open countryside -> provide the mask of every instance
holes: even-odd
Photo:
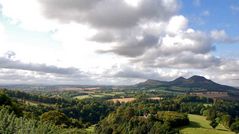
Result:
[[[239,134],[239,0],[0,0],[0,134]]]

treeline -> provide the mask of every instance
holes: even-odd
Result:
[[[206,118],[212,122],[210,124],[214,129],[219,123],[223,125],[227,128],[235,132],[239,132],[239,102],[235,101],[219,100],[214,101],[211,99],[203,97],[183,95],[183,96],[172,97],[159,100],[139,99],[131,103],[122,104],[120,105],[125,107],[121,109],[129,109],[124,111],[126,113],[132,113],[135,117],[131,119],[137,121],[136,125],[140,126],[140,125],[145,124],[141,122],[148,122],[142,117],[146,115],[154,115],[153,118],[158,116],[154,116],[159,114],[161,110],[163,114],[165,111],[174,111],[178,113],[193,114],[202,115],[206,116]],[[131,122],[130,119],[125,121],[125,117],[117,112],[110,115],[105,119],[101,122],[97,129],[99,133],[121,131],[125,131],[130,129],[132,133],[136,132],[136,128],[127,128],[130,125],[126,122]],[[176,119],[172,119],[176,122],[171,121],[171,124],[167,126],[169,128],[171,127],[175,128],[178,124],[187,125],[182,122]],[[114,126],[108,127],[112,124],[115,124],[114,120],[119,121],[124,121],[122,122],[116,122],[117,125],[122,127],[119,128]],[[153,126],[149,126],[141,126],[147,130],[149,133],[151,130],[145,128],[150,128]],[[161,121],[161,126],[166,126]],[[125,127],[128,129],[125,130],[120,130]],[[158,120],[160,118],[155,118]],[[137,132],[139,132],[138,128]],[[167,116],[170,117],[172,116]]]
[[[207,117],[207,119],[213,122],[217,122],[223,124],[225,127],[230,129],[235,132],[239,133],[239,102],[237,101],[233,101],[217,100],[213,105],[209,107],[205,110],[204,110],[203,114]]]
[[[208,120],[212,122],[210,124],[214,129],[219,123],[223,125],[227,128],[233,131],[238,133],[239,131],[239,102],[237,101],[221,100],[219,99],[214,101],[210,99],[204,97],[190,96],[184,95],[186,96],[179,96],[174,98],[166,99],[160,102],[161,103],[160,108],[160,110],[165,110],[176,111],[185,113],[202,115],[206,116],[207,121]]]
[[[207,107],[202,104],[208,103],[212,105],[213,100],[202,97],[192,96],[180,96],[178,97],[174,97],[166,98],[162,100],[151,100],[146,97],[141,97],[137,100],[131,103],[121,104],[115,112],[111,113],[96,126],[96,132],[100,134],[104,134],[121,133],[143,134],[147,133],[152,134],[158,133],[163,134],[175,134],[179,133],[178,127],[185,126],[189,124],[189,120],[187,116],[188,113],[201,114],[199,113]]]
[[[201,97],[197,96],[193,96],[183,95],[184,96],[179,96],[162,100],[160,103],[160,108],[161,110],[176,111],[185,113],[192,114],[202,115],[203,111],[208,107],[204,105],[206,104],[213,104],[213,100],[209,98]]]
[[[27,117],[26,109],[25,105],[14,100],[10,98],[5,94],[2,92],[0,92],[0,133],[3,134],[27,134],[25,133],[32,134],[59,134],[71,132],[74,133],[87,133],[81,129],[72,129],[73,124],[77,124],[77,121],[72,120],[64,115],[63,113],[51,115],[54,118],[48,118],[50,117],[49,113],[50,111],[38,116],[39,118],[40,119],[35,119],[28,116]],[[79,127],[78,123],[76,127],[76,125],[74,126],[75,128]],[[61,117],[66,117],[64,118]]]
[[[24,117],[27,119],[31,119],[43,121],[50,122],[55,125],[65,128],[86,128],[92,125],[98,123],[102,119],[107,116],[110,112],[114,110],[115,105],[113,103],[96,99],[88,99],[80,101],[74,100],[66,100],[62,99],[58,101],[59,99],[55,98],[51,98],[38,96],[23,92],[17,91],[2,90],[0,93],[0,107],[8,107],[10,111],[12,111],[20,117]],[[34,100],[34,104],[24,103]],[[11,96],[15,99],[12,99],[7,96]],[[47,98],[47,99],[43,101],[41,100]],[[44,102],[44,105],[41,103]],[[42,99],[36,99],[40,98]]]
[[[116,106],[115,104],[110,102],[104,101],[100,99],[86,99],[81,101],[80,101],[75,105],[63,108],[64,107],[60,108],[60,112],[61,111],[67,115],[69,117],[77,119],[90,125],[98,123],[100,120],[107,116],[110,112],[114,111],[114,110]]]
[[[129,134],[147,134],[145,133],[152,134],[175,134],[179,133],[179,130],[175,128],[182,126],[187,125],[189,124],[189,120],[186,114],[184,114],[176,112],[157,112],[156,114],[144,113],[143,115],[139,114],[138,109],[122,106],[117,109],[117,111],[112,113],[100,122],[96,127],[96,133],[101,134],[111,134],[113,133],[118,134],[122,133]]]
[[[10,97],[16,98],[24,101],[25,100],[34,101],[43,103],[54,104],[67,104],[71,103],[71,105],[77,102],[73,100],[67,100],[63,98],[59,97],[49,97],[41,95],[37,95],[24,92],[16,90],[11,90],[3,89],[2,92],[3,92]]]

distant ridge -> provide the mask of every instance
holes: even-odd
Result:
[[[139,86],[144,86],[146,85],[151,86],[155,86],[164,85],[168,83],[164,81],[155,80],[151,79],[149,79],[144,82],[137,84]]]
[[[154,80],[150,79],[135,85],[140,88],[148,88],[165,87],[169,87],[167,88],[174,87],[189,88],[193,90],[194,89],[203,89],[209,91],[230,91],[235,90],[239,91],[238,89],[230,86],[223,85],[216,83],[211,80],[204,78],[206,77],[200,76],[195,75],[187,79],[183,77],[180,77],[172,81],[164,81]]]

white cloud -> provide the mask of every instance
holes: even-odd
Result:
[[[223,58],[222,57],[221,62],[218,66],[212,67],[210,67],[204,70],[203,74],[210,76],[208,77],[220,83],[224,84],[228,84],[234,86],[238,86],[239,74],[239,67],[238,69],[239,64],[239,60],[237,59],[227,59]]]
[[[57,25],[58,24],[53,21],[51,21],[45,18],[43,14],[43,10],[38,0],[23,0],[19,1],[13,0],[3,0],[0,2],[2,5],[2,13],[4,16],[9,17],[10,23],[16,24],[28,30],[35,31],[50,31],[56,29]]]
[[[94,1],[76,0],[69,1],[63,0],[62,1],[54,0],[49,1],[47,0],[42,0],[41,3],[44,8],[45,14],[48,18],[52,19],[56,19],[62,22],[69,22],[73,21],[86,24],[99,28],[126,28],[133,27],[139,23],[143,21],[158,20],[166,20],[177,11],[178,5],[176,0],[148,0],[150,1],[143,0],[140,2],[129,2],[114,0],[102,0]],[[129,6],[129,3],[133,4],[138,3],[138,6],[135,7]]]
[[[141,0],[124,0],[125,2],[131,6],[135,7],[139,6],[139,4],[143,1]]]
[[[224,30],[218,30],[220,31],[217,30],[213,30],[215,31],[211,31],[211,35],[213,39],[218,40],[224,40],[228,37],[227,36]]]
[[[17,78],[16,82],[26,81],[29,82],[44,82],[44,79],[50,82],[57,83],[79,83],[79,81],[88,83],[109,84],[130,84],[147,78],[164,79],[169,80],[179,76],[188,76],[198,72],[206,75],[210,74],[210,69],[217,68],[221,73],[214,76],[214,80],[217,76],[227,80],[231,75],[234,79],[239,78],[234,72],[239,71],[229,66],[236,67],[237,64],[231,64],[235,61],[225,62],[223,58],[215,57],[212,53],[215,49],[214,43],[239,43],[239,37],[231,37],[223,30],[215,30],[210,33],[203,32],[189,27],[189,20],[184,16],[177,13],[179,6],[178,0],[126,0],[122,1],[114,0],[25,0],[18,1],[14,0],[1,0],[2,10],[4,21],[19,30],[17,34],[25,33],[30,31],[30,33],[18,37],[14,37],[9,29],[4,25],[0,24],[0,54],[4,55],[5,52],[9,52],[5,57],[0,56],[1,61],[9,64],[1,65],[0,74],[0,78],[5,79]],[[32,33],[37,35],[33,38],[39,38],[39,33],[48,36],[43,38],[45,41],[29,41]],[[195,5],[200,6],[201,0],[194,0]],[[59,74],[59,72],[66,72],[69,68],[71,74]],[[201,15],[207,16],[211,13],[206,10]],[[87,76],[85,79],[81,79],[81,73]]]
[[[184,16],[180,15],[181,16],[173,16],[170,20],[167,27],[167,32],[174,34],[177,34],[183,31],[187,27],[188,23],[188,21]]]
[[[189,51],[195,53],[205,53],[210,52],[213,48],[209,38],[205,35],[199,31],[195,31],[191,29],[190,30],[184,31],[182,32],[184,33],[176,33],[178,34],[173,36],[167,35],[163,38],[162,39],[161,45],[159,49],[161,49],[162,52],[166,53],[173,54],[177,52]]]
[[[212,31],[211,32],[211,38],[214,39],[215,43],[216,42],[227,44],[230,44],[239,43],[239,36],[237,37],[232,37],[228,36],[226,32],[223,30],[214,30]]]

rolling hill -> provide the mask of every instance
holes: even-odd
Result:
[[[136,87],[141,88],[147,89],[148,88],[167,87],[165,88],[173,89],[177,88],[184,89],[196,90],[213,91],[225,91],[229,92],[234,91],[239,91],[238,89],[230,86],[222,85],[212,81],[213,80],[205,79],[207,78],[200,76],[196,76],[196,75],[187,79],[183,77],[180,77],[172,81],[164,81],[154,80],[150,79],[144,82],[139,83],[135,85]]]

